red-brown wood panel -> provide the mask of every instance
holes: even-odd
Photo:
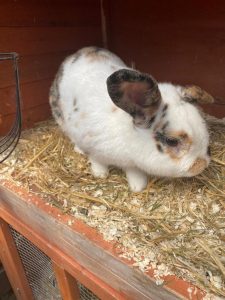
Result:
[[[32,126],[34,122],[43,120],[51,116],[48,101],[48,93],[51,82],[61,62],[67,55],[76,51],[80,48],[89,45],[102,46],[101,17],[100,0],[47,0],[43,1],[33,0],[2,0],[0,3],[0,52],[16,52],[20,55],[19,66],[23,115],[23,127]],[[7,132],[14,117],[13,113],[15,110],[15,84],[11,64],[0,62],[0,135]]]
[[[86,26],[64,27],[46,27],[0,27],[0,52],[18,52],[22,56],[34,55],[47,53],[51,53],[53,55],[59,51],[64,51],[68,50],[73,51],[84,45],[88,45],[97,43],[98,45],[101,41],[101,35],[100,28],[96,26],[90,26],[87,24]]]
[[[22,109],[23,111],[28,110],[33,107],[43,104],[46,104],[46,98],[48,94],[50,85],[52,80],[48,78],[28,83],[22,85],[21,90],[22,99],[29,99],[29,101],[22,101],[21,103]],[[0,97],[1,111],[3,111],[5,116],[10,115],[15,113],[15,88],[13,87],[7,87],[9,88],[5,88],[0,91]]]
[[[131,1],[107,0],[108,4],[106,12],[108,19],[108,41],[110,49],[114,51],[128,63],[135,62],[137,68],[145,72],[149,72],[159,81],[166,81],[181,84],[196,84],[207,90],[216,97],[221,99],[225,99],[225,2],[221,0],[210,1],[198,0],[182,1],[176,0],[172,1],[166,0],[151,1],[147,0]],[[225,117],[225,106],[217,106],[208,109],[221,117]]]
[[[1,14],[0,22],[0,26],[6,27],[13,26],[20,26],[24,27],[31,26],[74,26],[83,25],[100,26],[101,20],[99,17],[99,13],[98,0],[29,0],[16,0],[18,1],[10,0],[0,0],[0,11],[4,12],[4,14]]]
[[[19,63],[20,75],[20,84],[23,84],[40,80],[45,79],[52,78],[53,71],[56,72],[59,65],[66,56],[71,53],[71,49],[66,51],[62,51],[55,53],[48,53],[25,56],[20,57]],[[15,85],[15,82],[13,70],[13,64],[7,61],[0,63],[0,87],[2,91],[2,89],[11,87]],[[2,100],[2,97],[0,97],[0,104]],[[43,61],[45,62],[43,65]]]
[[[46,120],[47,119],[51,116],[51,113],[50,108],[48,103],[46,103],[33,107],[28,108],[30,109],[23,110],[23,115],[22,119],[23,123],[23,128],[28,128],[33,127],[35,123]],[[0,114],[0,126],[1,132],[5,133],[9,131],[15,119],[15,115],[11,114],[10,115],[2,116]]]

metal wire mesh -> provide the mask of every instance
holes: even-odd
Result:
[[[81,300],[99,300],[99,298],[88,289],[83,285],[79,283],[78,282],[78,286],[80,291],[80,296]]]
[[[23,265],[24,267],[27,278],[35,299],[40,300],[53,300],[61,299],[60,293],[57,284],[56,279],[54,275],[50,258],[41,251],[27,239],[11,227],[11,231]]]
[[[54,273],[52,266],[51,259],[37,247],[22,235],[14,229],[15,228],[10,227],[11,231],[13,237],[19,254],[30,286],[35,300],[62,300],[60,293]],[[78,282],[78,286],[80,291],[80,300],[99,300],[99,298],[83,285]]]

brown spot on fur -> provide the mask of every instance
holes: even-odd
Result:
[[[96,134],[92,131],[88,131],[87,134],[87,136],[91,138],[92,137],[96,136]]]
[[[97,47],[87,47],[80,50],[81,51],[80,54],[84,55],[89,58],[90,63],[91,62],[99,60],[103,60],[107,59],[112,55],[107,50]]]
[[[197,158],[195,162],[193,164],[189,169],[188,172],[193,176],[197,175],[203,171],[207,166],[207,161],[205,159]]]
[[[86,112],[82,112],[80,115],[81,120],[82,119],[85,119],[87,117],[87,113]]]

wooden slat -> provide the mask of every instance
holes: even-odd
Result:
[[[0,22],[0,26],[54,26],[58,25],[65,26],[76,26],[83,25],[100,26],[100,8],[99,4],[100,0],[63,0],[65,1],[57,0],[40,1],[38,0],[22,0],[18,1],[10,0],[2,0],[0,3],[0,9],[1,15]]]
[[[15,294],[18,300],[32,300],[33,296],[26,277],[20,258],[18,253],[8,225],[4,220],[0,218],[0,254],[2,262],[6,271],[12,287]]]
[[[26,110],[23,111],[22,116],[22,121],[23,129],[32,127],[38,122],[43,121],[51,117],[51,113],[49,103],[45,103],[35,107],[31,107]],[[15,115],[11,114],[6,116],[1,116],[1,113],[0,115],[0,136],[7,133],[11,127],[15,119]]]
[[[73,49],[73,51],[71,50],[53,53],[48,53],[32,55],[24,56],[20,57],[18,64],[19,68],[20,84],[28,83],[44,79],[48,79],[53,77],[56,73],[59,66],[64,59],[70,54],[74,53],[78,49]],[[9,87],[15,84],[15,79],[13,71],[13,66],[12,62],[0,62],[0,95],[3,88]],[[2,100],[2,97],[0,97],[0,104]]]
[[[60,266],[55,263],[53,263],[53,267],[59,287],[63,300],[79,300],[80,298],[80,294],[77,282],[67,271]]]
[[[49,53],[56,53],[62,51],[73,51],[81,47],[89,45],[101,45],[101,31],[100,27],[96,26],[87,26],[75,27],[14,27],[10,28],[6,27],[0,27],[0,52],[18,52],[21,56]]]
[[[53,80],[53,78],[47,78],[41,80],[25,84],[22,84],[20,89],[21,91],[21,101],[23,111],[28,110],[28,109],[39,105],[48,103],[48,98],[50,86]],[[7,87],[9,88],[0,89],[0,114],[5,115],[7,115],[15,113],[15,91],[16,93],[15,87]]]

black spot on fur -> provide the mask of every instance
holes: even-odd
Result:
[[[156,145],[159,152],[163,153],[164,152],[161,145],[159,144]]]
[[[165,131],[166,128],[169,124],[168,120],[162,127],[162,131]]]
[[[74,98],[73,103],[73,111],[75,112],[79,111],[78,107],[77,106],[77,102],[76,98]]]
[[[151,117],[151,118],[148,122],[148,128],[152,127],[151,126],[155,120],[156,116],[155,116]]]
[[[163,108],[163,112],[167,112],[166,111],[168,108],[168,104],[165,104]]]
[[[208,146],[207,151],[208,156],[211,156],[211,151],[210,146]]]
[[[57,119],[63,119],[63,114],[61,110],[60,104],[60,100],[59,83],[61,82],[63,74],[63,70],[64,70],[63,64],[62,64],[59,69],[51,86],[49,94],[50,102],[51,107],[53,115],[57,121]]]
[[[73,53],[73,58],[72,63],[74,63],[79,59],[82,54],[82,53],[80,50],[78,51],[74,54]]]

